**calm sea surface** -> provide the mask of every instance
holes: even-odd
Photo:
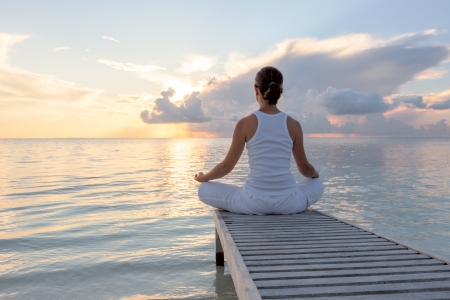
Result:
[[[208,170],[222,160],[228,149],[230,139],[76,139],[10,140],[0,139],[0,299],[237,299],[227,267],[216,267],[214,261],[214,227],[211,209],[197,200],[198,183],[193,180],[194,172]],[[450,258],[450,139],[376,138],[326,139],[312,138],[305,140],[308,159],[318,168],[325,185],[325,195],[314,207],[382,234],[407,241],[421,248]],[[222,181],[241,185],[247,174],[247,157],[245,153],[233,172]],[[297,180],[302,176],[291,166]]]

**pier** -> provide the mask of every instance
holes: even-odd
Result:
[[[446,259],[416,248],[401,241],[395,241],[311,208],[302,213],[293,215],[267,215],[263,216],[234,214],[223,210],[214,209],[214,219],[216,230],[216,265],[223,265],[226,259],[239,299],[303,299],[330,300],[347,299],[351,300],[406,299],[450,299],[450,262]]]

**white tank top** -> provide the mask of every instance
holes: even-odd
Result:
[[[250,172],[243,186],[244,191],[256,195],[264,195],[269,196],[294,194],[297,190],[295,180],[290,171],[290,166],[293,143],[287,128],[287,114],[283,112],[275,114],[268,114],[258,111],[252,112],[258,118],[258,127],[253,137],[247,142],[246,146],[248,153]]]

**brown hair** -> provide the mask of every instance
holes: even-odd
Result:
[[[268,103],[275,106],[283,91],[283,76],[281,72],[274,67],[268,66],[263,68],[256,74],[255,81],[256,86],[260,91],[264,98]]]

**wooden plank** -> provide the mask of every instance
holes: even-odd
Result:
[[[287,279],[276,279],[255,281],[255,283],[258,288],[278,287],[317,287],[348,284],[369,284],[376,283],[374,284],[394,283],[420,281],[431,281],[434,279],[441,279],[443,278],[450,279],[450,269],[449,272],[429,273],[399,274],[378,275],[368,276],[348,277],[343,276],[341,277],[321,278]]]
[[[278,234],[271,234],[267,233],[266,235],[262,234],[255,235],[247,234],[235,234],[235,240],[239,241],[243,241],[245,240],[251,242],[253,242],[253,240],[268,239],[268,238],[276,240],[285,240],[294,239],[300,237],[307,237],[309,236],[316,237],[322,234],[325,235],[325,233],[319,232],[314,232],[310,234],[312,235],[308,235],[308,233],[304,233],[300,232],[295,235],[287,233],[285,234],[280,233]],[[333,236],[333,234],[340,234],[341,236],[346,235],[346,236],[356,234],[359,232],[351,231],[341,231],[333,232],[335,231],[331,232],[328,232],[332,235],[327,235],[327,237]]]
[[[251,226],[244,227],[240,227],[238,228],[229,226],[228,228],[230,232],[247,231],[265,231],[263,232],[271,231],[288,230],[309,229],[315,229],[342,228],[346,228],[344,229],[352,228],[356,228],[345,224],[339,224],[335,225],[309,225],[295,226],[291,226],[279,227],[281,226],[273,227],[267,227],[261,226],[249,227]]]
[[[375,251],[348,252],[328,253],[321,253],[301,254],[279,255],[274,256],[272,255],[250,256],[243,256],[244,262],[255,261],[261,261],[270,260],[274,261],[286,259],[302,259],[309,260],[307,259],[326,258],[347,258],[368,257],[366,258],[381,256],[386,256],[388,255],[392,257],[408,254],[418,255],[416,251],[408,249],[397,249],[399,250]]]
[[[375,293],[393,294],[412,293],[415,291],[431,292],[432,291],[446,291],[450,292],[450,281],[446,279],[441,281],[421,282],[393,283],[364,285],[344,285],[315,288],[317,287],[293,288],[259,289],[261,296],[266,299],[270,299],[274,296],[276,297],[289,296],[291,295],[307,297],[330,296],[335,296],[344,297],[354,295],[359,295],[364,294],[369,295]]]
[[[279,227],[275,227],[269,228],[261,226],[254,227],[240,228],[234,228],[229,231],[233,232],[244,231],[252,231],[253,229],[266,232],[266,230],[271,230],[275,231],[282,230],[293,230],[298,231],[309,232],[310,230],[315,231],[337,230],[343,230],[364,231],[358,228],[346,225],[340,225],[338,226],[299,226]]]
[[[311,242],[307,244],[301,245],[288,245],[266,246],[242,246],[238,247],[239,251],[244,252],[244,251],[261,250],[286,250],[295,249],[328,248],[328,249],[338,247],[350,247],[348,246],[363,247],[375,246],[396,245],[391,242],[382,240],[378,241],[369,241],[365,242],[361,241],[349,242],[344,241],[338,242],[337,241],[331,242],[323,241]]]
[[[303,221],[326,220],[336,220],[336,218],[333,218],[318,214],[314,216],[304,217],[304,218],[292,216],[272,216],[268,215],[264,216],[247,216],[241,215],[243,216],[224,217],[224,221],[227,222],[235,222],[242,221],[246,222],[257,221],[261,222],[274,221],[280,221],[280,220],[284,222],[293,221]]]
[[[383,238],[368,234],[356,234],[352,235],[347,234],[343,235],[336,236],[332,235],[327,236],[315,235],[303,237],[282,238],[274,239],[254,239],[250,240],[244,239],[240,239],[235,243],[242,245],[248,244],[249,245],[261,244],[280,243],[302,242],[307,243],[308,241],[323,240],[332,240],[355,239],[368,239],[376,237],[376,238],[385,240]]]
[[[347,236],[350,234],[353,236],[374,236],[373,234],[364,232],[362,231],[358,231],[360,232],[350,233],[345,233],[347,232],[339,233],[319,233],[307,234],[303,234],[300,236],[294,236],[279,238],[261,238],[249,239],[245,238],[239,239],[234,239],[235,241],[240,242],[246,242],[250,243],[262,241],[263,242],[268,241],[266,242],[273,241],[293,241],[298,240],[304,238],[309,238],[322,237],[326,238],[333,237]]]
[[[411,266],[380,268],[361,269],[337,270],[327,270],[305,271],[306,270],[291,272],[284,272],[282,271],[278,272],[252,273],[251,276],[254,281],[263,280],[281,279],[285,280],[290,279],[324,278],[343,277],[377,276],[401,274],[428,273],[450,272],[450,267],[446,265],[418,266],[412,265]]]
[[[308,215],[297,214],[289,215],[250,215],[228,214],[228,215],[221,213],[225,222],[227,221],[240,220],[246,220],[244,221],[250,220],[250,221],[254,220],[258,221],[273,220],[306,220],[327,219],[336,220],[337,218],[325,215],[312,210],[307,211],[312,214]]]
[[[318,240],[296,241],[285,241],[263,242],[235,242],[239,249],[246,250],[242,247],[269,247],[284,246],[288,245],[292,246],[296,246],[299,248],[306,245],[318,245],[322,246],[329,245],[333,245],[337,243],[342,243],[346,244],[355,243],[361,243],[380,242],[393,243],[380,238],[374,238],[376,237],[370,238],[371,237],[363,239],[355,239],[351,238],[339,240],[340,239],[328,240]]]
[[[263,250],[300,249],[323,248],[329,248],[351,246],[366,246],[391,245],[392,242],[381,240],[365,240],[361,241],[358,240],[354,241],[317,241],[299,244],[270,245],[264,246],[259,245],[253,246],[238,246],[239,251]]]
[[[255,245],[259,244],[263,245],[276,244],[284,244],[282,243],[290,244],[294,243],[307,244],[311,242],[320,241],[328,242],[331,241],[362,240],[360,241],[367,240],[379,240],[388,241],[384,239],[375,235],[352,235],[346,234],[348,235],[336,236],[329,236],[323,237],[319,235],[314,236],[310,237],[299,237],[293,240],[281,239],[265,239],[265,241],[260,241],[241,239],[236,243],[243,246],[248,245]]]
[[[357,257],[351,258],[347,257],[335,258],[327,258],[307,259],[309,260],[301,259],[272,260],[248,261],[244,259],[247,267],[256,266],[270,266],[293,265],[299,264],[304,265],[321,264],[319,263],[328,264],[339,264],[371,262],[376,262],[380,261],[384,262],[391,261],[406,261],[417,260],[430,259],[429,257],[424,255],[418,254],[408,254],[410,255],[388,256]]]
[[[328,270],[357,269],[380,268],[386,268],[396,266],[400,267],[404,266],[408,266],[433,265],[445,265],[442,261],[430,258],[425,260],[402,261],[380,262],[356,263],[349,263],[343,266],[334,264],[322,264],[310,265],[294,264],[278,266],[258,266],[246,267],[250,273],[264,272],[297,271],[304,271],[308,270],[312,271],[319,270]]]
[[[250,300],[259,300],[261,297],[257,289],[239,252],[223,220],[219,210],[214,210],[214,221],[227,261],[235,287],[235,289],[239,299]]]
[[[356,243],[363,244],[372,243],[379,244],[384,243],[393,244],[393,243],[382,238],[370,237],[371,238],[359,239],[344,239],[324,240],[294,241],[272,242],[273,243],[267,242],[254,242],[248,243],[237,242],[236,244],[240,250],[249,250],[248,247],[263,247],[292,246],[296,248],[302,248],[306,246],[316,245],[320,247],[327,247],[327,245],[345,244],[347,246],[350,244],[358,244]],[[264,249],[260,248],[258,249]]]
[[[291,220],[282,220],[282,222],[279,221],[281,220],[249,220],[243,219],[241,220],[235,220],[225,221],[226,224],[232,226],[245,226],[246,224],[250,225],[255,226],[259,224],[263,225],[266,224],[270,224],[274,225],[281,224],[300,224],[298,225],[305,224],[326,224],[345,223],[339,220],[333,219],[328,219],[306,220],[295,219]]]
[[[279,218],[290,217],[297,218],[318,217],[326,217],[330,218],[331,217],[321,215],[317,215],[314,211],[308,210],[298,214],[284,215],[275,214],[267,215],[250,215],[238,214],[232,213],[221,209],[221,213],[224,219],[228,217],[237,218],[241,218],[239,217],[246,218],[266,218],[264,217],[273,218]]]
[[[306,230],[308,231],[297,230],[296,233],[300,235],[311,233],[350,233],[350,234],[354,233],[359,232],[359,229],[334,229],[330,230]],[[233,236],[240,237],[252,236],[259,237],[274,236],[278,236],[281,234],[273,233],[265,233],[267,234],[261,233],[257,234],[245,233],[239,234],[241,233],[234,233]],[[292,234],[286,233],[282,235],[288,237],[292,237]]]
[[[299,229],[303,230],[318,229],[324,230],[333,229],[343,229],[356,228],[345,224],[340,224],[338,225],[315,225],[309,226],[311,225],[297,226],[286,227],[264,228],[259,227],[251,228],[252,227],[234,228],[230,227],[228,228],[230,232],[234,233],[235,232],[267,232],[276,231],[274,232],[287,230],[290,231],[298,231]]]
[[[353,245],[348,247],[320,248],[292,249],[272,250],[267,250],[263,251],[259,250],[251,251],[241,251],[241,256],[262,255],[272,255],[291,254],[314,253],[332,253],[349,252],[372,251],[389,250],[404,249],[408,249],[398,245],[376,246],[357,246],[357,248]]]

